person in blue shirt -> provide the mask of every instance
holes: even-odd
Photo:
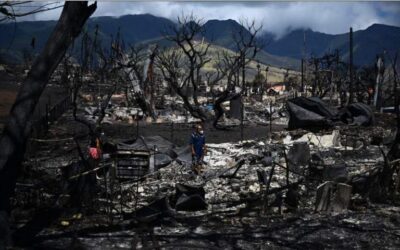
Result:
[[[190,143],[192,155],[193,165],[194,168],[198,173],[201,172],[202,165],[203,163],[205,153],[206,155],[206,150],[205,137],[203,128],[200,124],[198,125],[197,125],[195,130],[192,134],[190,139]]]

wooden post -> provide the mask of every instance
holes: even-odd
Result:
[[[246,58],[245,60],[245,55],[243,55],[242,62],[242,87],[245,94],[246,96],[247,94],[247,90],[245,82],[245,62]]]
[[[137,114],[136,119],[136,138],[139,138],[139,117]]]
[[[353,90],[354,92],[353,83],[354,85],[353,80],[353,31],[351,27],[350,29],[349,37],[350,41],[349,56],[349,72],[350,76],[349,83],[349,90],[350,94],[349,99],[349,103],[352,103],[353,101]]]
[[[269,127],[269,132],[271,140],[272,138],[272,101],[270,101],[270,111],[269,124],[270,122]]]
[[[265,84],[262,89],[261,103],[263,101],[264,89],[265,88],[267,88],[268,91],[268,73],[269,67],[267,66],[265,70]],[[268,93],[267,94],[268,96]]]
[[[304,92],[304,60],[302,57],[301,62],[301,87],[300,91],[303,92]]]
[[[174,140],[174,124],[172,120],[170,128],[170,134],[171,142],[175,141]]]
[[[289,178],[289,163],[288,158],[286,153],[286,149],[284,148],[283,147],[284,160],[285,158],[286,166],[286,184],[288,187],[290,183]]]
[[[338,80],[339,76],[338,78],[339,72],[338,74],[339,68],[339,64],[340,60],[339,55],[339,51],[337,48],[335,51],[336,55],[336,59],[335,62],[336,60],[335,75],[335,83],[336,83],[334,87],[334,95],[338,98],[338,102],[340,105],[340,95],[338,95],[338,91],[339,92],[337,84],[338,84]]]
[[[245,55],[243,55],[242,58],[242,93],[244,93],[244,95],[247,95],[247,90],[245,84]],[[243,133],[243,129],[244,123],[243,125],[244,115],[244,105],[243,96],[242,94],[241,103],[241,125],[240,123],[241,129],[241,140],[242,142],[244,138]]]
[[[275,167],[275,163],[273,161],[272,166],[269,176],[268,181],[266,185],[266,190],[264,198],[265,198],[263,206],[263,211],[264,215],[266,213],[266,209],[268,206],[268,195],[270,187],[271,182],[274,172]]]
[[[243,95],[240,99],[241,105],[241,114],[240,129],[241,137],[241,141],[243,141],[244,137],[244,130],[243,132],[244,128],[243,130],[244,122],[243,123],[244,118],[244,110]]]
[[[381,107],[381,85],[383,77],[384,69],[384,63],[383,58],[379,56],[376,63],[377,72],[377,76],[376,81],[374,93],[374,105],[376,109],[377,110],[379,111]]]
[[[301,91],[304,92],[305,92],[305,96],[307,96],[306,91],[304,84],[304,75],[305,67],[306,49],[306,33],[307,32],[303,31],[303,44],[302,53],[301,68],[302,72],[300,73],[302,74],[301,77],[302,77],[301,82]]]

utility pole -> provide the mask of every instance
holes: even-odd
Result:
[[[261,82],[259,83],[253,80],[254,81],[252,82],[257,84],[256,88],[256,92],[258,93],[261,92],[260,86],[262,86],[262,83]],[[260,69],[261,67],[259,61],[257,64],[257,74],[259,78],[261,75],[261,69]],[[253,90],[255,86],[253,84]],[[262,98],[262,95],[261,96]]]
[[[304,80],[304,74],[305,68],[304,61],[305,63],[306,45],[306,34],[304,30],[303,33],[303,47],[302,52],[301,69],[301,92],[303,92],[305,91]]]
[[[383,58],[383,54],[382,56],[378,56],[376,64],[377,74],[375,86],[374,95],[374,105],[376,109],[376,110],[380,111],[382,102],[380,101],[382,100],[381,93],[381,86],[385,69],[384,61]]]
[[[316,58],[311,59],[313,60],[314,68],[314,83],[312,89],[312,96],[316,95],[318,86],[319,84],[319,65],[320,61]]]
[[[245,92],[246,96],[247,94],[247,90],[245,82],[245,54],[243,54],[242,61],[242,87]]]
[[[350,40],[349,57],[349,71],[350,75],[349,84],[349,90],[350,94],[349,99],[349,103],[352,103],[353,101],[353,65],[353,32],[352,27],[350,27],[350,31],[349,35]]]
[[[241,141],[243,141],[244,137],[244,130],[243,132],[244,128],[243,130],[244,124],[244,105],[243,98],[240,99],[241,105],[241,114],[240,129],[241,137]]]
[[[262,89],[262,97],[264,94],[264,88],[266,88],[267,90],[268,92],[268,74],[269,67],[268,65],[265,69],[265,84]],[[267,91],[267,96],[268,94],[268,93]],[[261,100],[262,102],[262,99]]]
[[[302,57],[301,62],[301,87],[300,91],[303,92],[304,92],[304,60]]]
[[[341,105],[341,102],[339,85],[338,85],[340,81],[339,78],[339,64],[340,62],[339,51],[337,48],[335,51],[335,66],[336,64],[335,71],[335,82],[334,91],[334,95],[336,95],[338,102],[337,104]]]
[[[241,121],[240,125],[241,131],[241,141],[243,141],[244,135],[243,137],[244,116],[244,107],[243,94],[241,97]],[[242,93],[246,93],[244,92],[247,91],[245,87],[245,54],[243,54],[242,57],[242,89]]]

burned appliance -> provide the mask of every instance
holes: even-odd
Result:
[[[150,151],[144,150],[118,150],[115,155],[115,168],[116,166],[115,172],[117,179],[138,179],[149,173],[150,167]]]

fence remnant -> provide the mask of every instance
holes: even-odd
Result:
[[[71,96],[67,96],[62,100],[52,107],[50,108],[49,104],[46,105],[46,110],[45,114],[38,119],[32,122],[31,130],[32,132],[32,137],[36,138],[38,137],[42,137],[46,135],[49,129],[49,125],[59,119],[69,108],[71,106],[72,100]]]

